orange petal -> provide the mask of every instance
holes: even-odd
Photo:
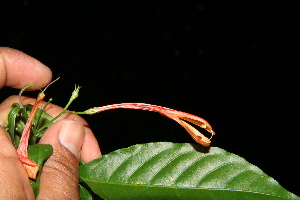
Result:
[[[36,175],[38,171],[39,167],[40,166],[35,166],[35,167],[24,164],[23,165],[26,171],[29,178],[36,179]]]
[[[180,124],[190,135],[196,142],[204,146],[209,146],[211,142],[211,140],[205,136],[195,128],[193,126],[182,120],[177,117],[169,117],[171,118]]]
[[[184,121],[185,120],[193,124],[197,125],[212,134],[212,137],[216,133],[213,131],[211,126],[207,121],[200,117],[187,113],[171,109],[165,108],[166,109],[162,109],[159,113],[172,119],[179,123],[179,124],[185,128],[185,129],[196,142],[203,145],[204,146],[209,146],[211,142],[210,139],[205,136],[199,131],[191,125]]]
[[[183,117],[179,117],[179,118],[187,121],[199,126],[200,127],[211,133],[213,135],[215,135],[215,133],[212,129],[212,128],[209,123],[204,120],[201,118],[202,120],[201,121],[197,120],[194,118]]]
[[[38,171],[39,167],[36,163],[28,158],[21,155],[17,155],[19,156],[19,159],[22,163],[26,171],[29,178],[36,179],[36,175]]]

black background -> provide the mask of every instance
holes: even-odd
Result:
[[[298,11],[295,5],[277,1],[256,4],[252,2],[232,3],[227,1],[207,4],[202,1],[149,1],[145,0],[109,1],[105,0],[71,1],[12,1],[2,6],[0,28],[0,46],[8,46],[22,51],[38,59],[53,70],[54,76],[62,78],[47,90],[46,95],[53,98],[53,103],[64,107],[76,83],[82,86],[79,97],[69,109],[81,111],[91,107],[124,102],[144,102],[168,107],[201,116],[210,122],[217,134],[212,141],[212,146],[217,146],[243,157],[275,179],[284,187],[295,194],[300,195],[297,182],[299,178],[299,164],[298,131],[299,118],[297,94],[299,90],[299,77],[298,66],[299,46],[296,41],[298,25],[295,15]],[[133,110],[112,110],[93,116],[83,116],[89,123],[99,141],[103,153],[141,143],[160,141],[185,142],[194,142],[187,133],[175,122],[156,113]],[[1,100],[12,94],[18,94],[17,90],[5,88],[1,92]],[[37,92],[28,93],[24,95],[36,96]]]

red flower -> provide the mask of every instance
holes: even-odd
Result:
[[[107,110],[120,108],[133,109],[138,109],[152,111],[157,112],[176,121],[177,122],[187,131],[196,142],[205,146],[209,146],[211,142],[210,139],[212,138],[208,138],[201,133],[195,128],[193,126],[186,122],[187,121],[193,124],[197,125],[212,134],[212,136],[216,134],[215,133],[209,123],[205,120],[204,119],[194,115],[187,113],[160,106],[142,103],[123,103],[119,104],[115,104],[99,107],[95,107],[88,110],[83,113],[88,114],[93,114]]]

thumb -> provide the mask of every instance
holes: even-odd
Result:
[[[71,120],[61,120],[54,124],[48,129],[40,140],[40,144],[51,144],[53,147],[53,153],[43,166],[40,182],[40,191],[38,199],[73,199],[71,200],[79,199],[79,189],[78,191],[79,175],[78,168],[80,153],[84,138],[84,129],[83,125],[75,121]]]

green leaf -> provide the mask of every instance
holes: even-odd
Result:
[[[45,144],[37,144],[33,145],[29,145],[28,147],[28,150],[29,158],[39,165],[40,168],[38,173],[39,173],[36,180],[30,179],[30,182],[35,195],[36,196],[38,195],[39,191],[39,186],[40,176],[43,164],[46,159],[52,154],[53,148],[51,145]]]
[[[93,200],[93,198],[91,194],[88,190],[87,188],[80,184],[79,185],[80,199],[83,200]]]
[[[27,104],[29,105],[23,105],[22,109],[18,103],[13,103],[12,108],[9,113],[7,119],[6,124],[5,126],[10,135],[14,145],[17,149],[21,136],[29,115],[32,109],[33,105]],[[30,138],[29,143],[32,144],[36,144],[41,136],[43,135],[45,131],[49,126],[55,122],[56,121],[52,121],[53,119],[54,118],[47,113],[43,111],[43,109],[38,108],[34,117],[33,124],[32,123]]]
[[[42,166],[43,162],[52,154],[53,148],[51,145],[47,144],[36,144],[34,145],[30,145],[28,146],[28,150],[29,158],[32,160],[40,166]]]
[[[97,194],[103,198],[111,200],[114,199],[130,200],[139,199],[148,200],[146,199],[164,200],[168,199],[177,200],[217,199],[224,200],[228,199],[267,200],[292,199],[296,200],[300,198],[281,187],[277,181],[267,175],[257,167],[251,164],[244,159],[236,155],[216,147],[207,148],[198,145],[161,142],[137,145],[110,153],[100,158],[80,166],[80,178]]]
[[[17,105],[19,104],[13,104],[11,109],[7,117],[7,118],[6,122],[5,127],[7,131],[10,135],[11,138],[14,143],[15,139],[15,120],[21,108]]]

